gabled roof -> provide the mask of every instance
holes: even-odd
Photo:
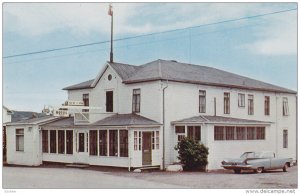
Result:
[[[180,82],[224,87],[245,89],[275,92],[291,93],[295,94],[296,92],[292,90],[277,86],[271,84],[235,74],[214,68],[205,66],[182,63],[176,61],[170,60],[163,60],[159,59],[143,65],[137,66],[119,63],[108,63],[117,73],[122,79],[123,83],[128,84],[136,83],[159,80],[166,80]],[[91,88],[91,84],[94,80],[89,81],[85,82],[65,88],[65,90],[70,90],[87,88]]]
[[[92,124],[92,125],[101,126],[123,126],[142,125],[140,126],[149,125],[155,125],[157,126],[161,125],[161,124],[155,121],[145,117],[135,114],[117,114],[103,119]]]
[[[114,115],[95,122],[93,123],[81,125],[74,125],[74,117],[60,118],[57,120],[48,123],[43,125],[43,126],[47,127],[64,128],[76,128],[100,126],[121,126],[125,127],[126,126],[160,126],[161,124],[155,121],[145,117],[135,114],[116,114]]]
[[[171,122],[173,124],[188,124],[197,123],[216,124],[249,124],[261,124],[268,125],[272,123],[273,122],[263,121],[253,120],[236,118],[219,116],[199,115],[201,116],[196,116],[180,120]]]
[[[22,120],[14,122],[6,123],[7,126],[16,125],[30,125],[41,124],[57,120],[58,119],[59,119],[58,117],[50,116],[45,116],[43,117],[34,118],[30,119]]]

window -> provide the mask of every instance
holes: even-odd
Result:
[[[236,127],[236,131],[237,135],[236,136],[237,140],[245,140],[246,138],[246,128],[244,127]]]
[[[56,153],[56,130],[50,130],[50,153]]]
[[[133,93],[132,104],[132,112],[135,113],[139,113],[140,111],[140,96],[141,92],[140,89],[133,89]]]
[[[156,131],[156,149],[159,149],[159,131]]]
[[[100,130],[99,133],[99,155],[102,156],[107,156],[107,130]]]
[[[287,97],[283,97],[283,116],[288,116],[289,114],[288,99]]]
[[[66,153],[69,154],[73,154],[73,131],[71,130],[66,130]]]
[[[152,139],[151,142],[152,146],[152,150],[156,149],[155,148],[155,131],[152,131],[151,138]]]
[[[253,115],[254,113],[254,96],[252,95],[248,95],[248,115]]]
[[[108,76],[108,80],[111,81],[112,77],[112,75],[110,73]]]
[[[245,107],[245,94],[243,94],[239,93],[238,96],[238,107]]]
[[[16,129],[16,151],[24,151],[24,129]]]
[[[178,133],[185,133],[185,126],[175,126],[175,132]]]
[[[113,112],[113,91],[107,91],[106,94],[106,112]]]
[[[264,107],[265,112],[264,110],[265,114],[266,115],[270,115],[270,97],[269,96],[265,96]]]
[[[134,150],[137,150],[138,146],[137,141],[138,143],[138,132],[136,131],[134,131]]]
[[[58,130],[58,153],[63,154],[65,153],[65,131],[63,130]]]
[[[199,90],[199,112],[201,113],[205,113],[206,111],[206,91],[202,90]]]
[[[257,127],[256,134],[256,139],[259,140],[264,140],[265,138],[265,127]]]
[[[224,129],[223,131],[224,127],[222,126],[215,126],[214,129],[214,140],[224,140]]]
[[[90,130],[89,133],[89,155],[98,155],[97,142],[97,130]]]
[[[283,148],[288,148],[288,130],[284,129],[286,130],[283,130]]]
[[[224,114],[230,114],[230,93],[225,92],[224,95]]]
[[[263,126],[253,127],[233,126],[215,126],[214,129],[214,139],[217,140],[264,140],[265,138],[265,127]]]
[[[48,148],[48,130],[43,130],[42,133],[42,152],[44,153],[48,153],[49,149]]]
[[[198,142],[201,140],[201,127],[199,126],[188,126],[187,129],[187,137],[190,139],[192,139]]]
[[[234,136],[234,131],[235,127],[227,126],[225,127],[226,133],[226,140],[234,140],[235,139]]]
[[[120,152],[120,157],[128,157],[128,130],[120,130],[119,132]]]
[[[83,98],[84,106],[89,106],[89,94],[83,94]],[[89,109],[84,109],[81,111],[85,112],[89,112]]]
[[[118,130],[109,130],[109,156],[118,156]]]
[[[254,140],[255,138],[255,128],[253,127],[247,127],[247,140]]]

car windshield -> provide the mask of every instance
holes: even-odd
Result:
[[[244,158],[242,159],[249,158],[260,158],[262,154],[262,152],[244,152],[246,153],[242,154],[240,158]]]

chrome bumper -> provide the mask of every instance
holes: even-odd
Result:
[[[228,165],[224,164],[226,165],[221,165],[223,168],[228,169],[233,169],[233,170],[235,169],[240,170],[238,169],[242,170],[246,170],[253,169],[252,167],[254,166],[250,165]]]

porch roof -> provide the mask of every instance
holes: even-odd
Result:
[[[196,116],[175,121],[171,122],[173,125],[180,124],[222,124],[242,124],[246,125],[257,124],[269,125],[273,122],[265,121],[253,120],[236,118],[230,117],[216,116],[202,115],[198,115],[200,116]]]
[[[94,123],[90,123],[77,125],[74,124],[74,117],[62,118],[53,122],[42,125],[45,127],[55,127],[60,128],[58,127],[65,128],[76,128],[102,126],[152,126],[160,126],[161,124],[155,121],[145,117],[135,114],[118,114],[111,116],[95,122]]]

